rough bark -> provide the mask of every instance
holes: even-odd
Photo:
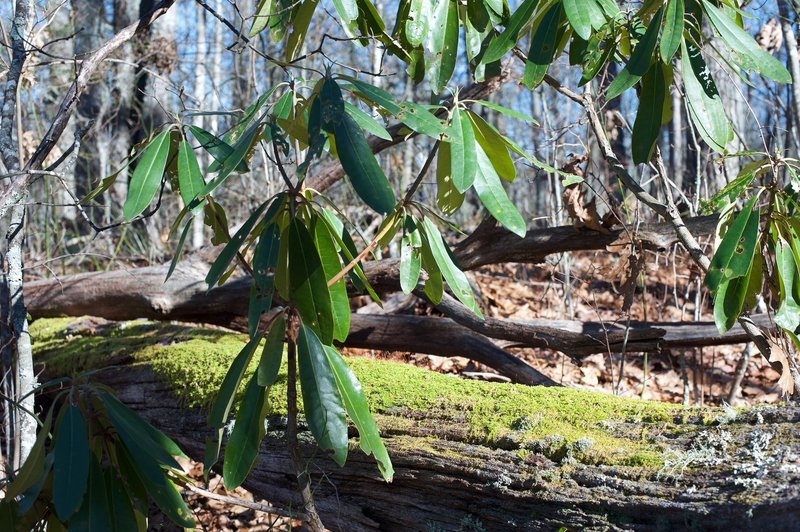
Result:
[[[474,439],[461,411],[403,409],[376,415],[396,471],[392,484],[381,482],[373,459],[352,448],[346,466],[340,469],[301,434],[302,450],[312,476],[316,505],[326,526],[332,530],[465,530],[468,523],[489,530],[555,530],[565,525],[571,529],[640,530],[694,529],[711,530],[793,530],[800,517],[800,470],[795,462],[799,440],[794,425],[800,418],[797,407],[742,414],[736,422],[720,427],[688,414],[689,421],[671,423],[613,420],[604,422],[616,435],[651,441],[676,459],[663,467],[594,466],[574,461],[569,452],[546,453],[511,436],[494,443]],[[116,390],[120,398],[150,422],[173,437],[190,456],[202,460],[207,421],[201,411],[183,408],[168,386],[146,366],[108,368],[97,377]],[[280,420],[271,420],[270,430],[262,446],[260,459],[244,486],[274,504],[298,507],[299,500]],[[768,453],[760,455],[754,443],[756,434],[773,434]],[[725,452],[712,446],[725,438],[723,432],[731,436]],[[680,472],[681,459],[690,467]]]

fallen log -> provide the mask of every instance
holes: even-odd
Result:
[[[347,464],[341,469],[317,450],[305,431],[300,438],[313,482],[315,501],[326,525],[333,530],[543,530],[596,528],[611,530],[708,529],[795,529],[800,515],[800,408],[761,407],[748,411],[701,410],[610,396],[587,391],[467,381],[395,363],[361,359],[348,359],[365,390],[394,463],[395,477],[391,484],[382,483],[373,460],[359,451],[353,439]],[[95,368],[93,378],[113,387],[122,400],[175,439],[190,456],[201,460],[207,427],[203,409],[244,340],[221,331],[139,322],[116,325],[63,319],[35,321],[31,328],[37,360],[52,376]],[[294,478],[285,448],[281,418],[285,405],[279,385],[270,392],[274,411],[257,465],[245,484],[256,496],[287,507],[297,507]]]

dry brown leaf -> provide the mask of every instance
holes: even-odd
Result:
[[[781,366],[780,375],[777,384],[783,395],[791,396],[795,390],[793,377],[791,371],[789,357],[791,356],[784,347],[783,343],[780,339],[767,333],[766,337],[770,347],[770,356],[768,361],[774,367],[777,362]]]
[[[595,198],[587,202],[584,190],[579,183],[565,188],[563,195],[564,202],[567,207],[568,214],[573,220],[574,226],[578,229],[585,228],[597,231],[604,234],[611,234],[608,228],[602,225],[602,221],[597,211]]]

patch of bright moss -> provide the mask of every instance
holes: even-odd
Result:
[[[510,440],[520,447],[533,447],[557,434],[563,443],[552,453],[557,457],[568,451],[581,462],[653,466],[662,463],[661,454],[643,439],[617,437],[608,430],[606,421],[621,420],[630,422],[662,424],[673,420],[680,407],[634,399],[624,399],[596,392],[564,388],[549,388],[470,381],[395,362],[350,358],[349,363],[361,382],[373,412],[377,414],[409,413],[467,427],[473,441],[490,445]],[[208,406],[230,365],[245,344],[245,336],[220,331],[146,322],[133,322],[123,326],[115,326],[97,336],[66,338],[66,332],[76,320],[38,320],[31,328],[37,361],[47,363],[51,373],[64,375],[104,366],[124,358],[127,363],[148,363],[156,373],[171,383],[187,406]],[[274,386],[270,392],[273,413],[284,413],[286,408],[283,386]],[[260,357],[260,350],[256,350],[244,380],[255,371]],[[580,440],[591,440],[592,445],[585,449],[573,446]],[[285,382],[285,364],[281,372],[280,383]]]

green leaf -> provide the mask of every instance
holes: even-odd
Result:
[[[86,490],[89,471],[89,463],[90,451],[85,420],[79,408],[67,401],[56,432],[54,448],[53,495],[53,501],[56,513],[62,521],[67,520],[78,508]]]
[[[54,406],[51,405],[46,418],[37,434],[37,438],[28,456],[14,480],[6,489],[5,495],[5,499],[9,500],[14,499],[32,486],[41,479],[45,472],[45,444],[51,429],[54,410]]]
[[[505,180],[510,182],[514,180],[516,176],[516,168],[507,148],[506,139],[501,135],[490,125],[475,113],[468,111],[467,114],[473,127],[473,131],[477,142],[476,149],[476,159],[479,146],[486,155],[494,168],[497,175]]]
[[[288,62],[294,60],[298,51],[301,49],[310,25],[311,20],[318,4],[319,0],[303,0],[299,7],[292,17],[291,32],[285,46],[285,60]]]
[[[594,0],[563,0],[562,2],[564,11],[571,25],[575,31],[582,39],[587,40],[590,38],[592,29],[600,29],[605,23],[605,17],[603,12]]]
[[[255,13],[249,34],[250,38],[254,37],[268,26],[269,22],[272,17],[269,16],[275,8],[273,0],[261,0],[259,3]]]
[[[755,178],[755,177],[771,170],[771,161],[767,158],[763,158],[745,165],[740,171],[737,177],[732,180],[716,194],[708,200],[708,204],[715,210],[720,210],[724,205],[726,198],[733,200],[738,197]]]
[[[341,466],[345,464],[348,448],[347,426],[345,412],[332,369],[329,363],[322,344],[313,329],[302,323],[298,332],[298,365],[303,401],[303,408],[310,430],[321,448],[333,450],[333,459]]]
[[[185,205],[189,205],[191,202],[204,187],[205,183],[197,160],[195,154],[190,145],[186,140],[182,140],[179,146],[178,153],[178,176],[180,192],[181,197]],[[197,213],[201,207],[199,206],[193,210],[193,214]]]
[[[126,445],[117,447],[118,454],[131,465],[130,467],[141,482],[149,495],[165,515],[175,523],[186,528],[194,528],[195,523],[187,506],[173,482],[167,477],[157,462],[153,460],[145,453],[138,453],[129,447],[126,441]]]
[[[501,105],[485,100],[476,100],[475,103],[482,106],[493,110],[514,118],[520,119],[538,126],[538,122],[530,116]]]
[[[522,80],[523,85],[532,90],[542,82],[550,65],[553,61],[564,30],[563,25],[564,11],[561,2],[557,2],[545,13],[533,34]]]
[[[131,220],[143,212],[154,198],[159,189],[166,166],[170,145],[170,131],[166,130],[157,136],[145,149],[132,175],[128,189],[128,194],[123,207],[123,213],[125,220]]]
[[[400,111],[396,117],[411,129],[421,134],[427,135],[437,139],[448,130],[440,119],[422,105],[412,102],[404,102],[400,107]]]
[[[332,341],[334,328],[333,323],[332,303],[325,273],[318,251],[311,236],[301,220],[293,219],[288,228],[289,234],[288,243],[290,296],[305,324],[313,329],[326,345]]]
[[[108,493],[103,471],[93,455],[89,462],[88,477],[88,486],[86,494],[78,511],[69,521],[69,529],[91,532],[105,532],[112,530],[111,526],[112,520]]]
[[[455,184],[452,170],[451,155],[454,147],[456,152],[462,147],[459,145],[452,145],[448,143],[442,143],[439,148],[437,163],[437,205],[445,215],[451,215],[460,207],[464,199],[464,194],[460,192]],[[474,163],[471,170],[473,174],[470,186],[474,180]],[[471,152],[474,154],[474,147]]]
[[[701,136],[710,147],[720,153],[724,153],[727,145],[734,137],[731,125],[725,113],[724,105],[720,97],[713,79],[699,49],[684,39],[681,44],[682,48],[682,55],[681,68],[687,104],[692,121]]]
[[[637,113],[631,137],[633,160],[635,164],[648,163],[651,158],[660,134],[663,121],[664,106],[668,96],[669,88],[666,82],[661,62],[655,62],[648,72],[643,78]]]
[[[641,39],[636,45],[627,64],[611,83],[606,93],[606,99],[610,100],[618,96],[628,89],[634,86],[649,69],[653,55],[657,42],[663,14],[663,7],[661,7],[651,20],[645,33]]]
[[[356,92],[362,96],[371,103],[375,104],[383,108],[389,113],[393,115],[399,114],[402,110],[400,106],[394,99],[390,93],[380,88],[366,82],[351,77],[343,76],[343,79],[347,79],[352,85]]]
[[[333,321],[333,338],[338,341],[343,342],[349,334],[350,322],[350,307],[345,278],[343,277],[335,283],[328,287],[331,297]],[[326,278],[328,281],[340,273],[343,268],[333,239],[326,224],[319,219],[314,225],[314,238]]]
[[[105,488],[108,494],[111,517],[111,530],[122,532],[138,530],[136,519],[131,501],[132,494],[128,494],[124,485],[116,476],[112,467],[108,467],[105,471]]]
[[[665,64],[669,64],[681,43],[683,38],[685,9],[684,0],[668,0],[664,21],[664,25],[659,49],[662,60]]]
[[[748,278],[744,276],[731,279],[720,284],[714,299],[714,317],[715,323],[720,333],[726,333],[735,323],[742,311],[746,295],[748,283]]]
[[[772,79],[780,83],[791,83],[792,79],[790,73],[780,61],[761,48],[750,35],[733,21],[722,11],[712,5],[707,0],[703,0],[702,3],[709,20],[719,34],[720,37],[729,49],[733,60],[745,70],[754,71],[764,76]]]
[[[758,237],[759,221],[760,217],[758,210],[753,208],[760,195],[756,194],[745,205],[742,210],[734,219],[725,234],[711,261],[708,272],[705,278],[705,284],[711,291],[715,291],[723,283],[733,279],[747,275],[750,269],[753,258]]]
[[[387,450],[382,440],[376,423],[369,410],[368,404],[360,383],[339,352],[332,347],[324,346],[324,351],[334,375],[337,387],[348,415],[352,419],[358,430],[360,447],[365,454],[374,456],[377,462],[380,473],[386,481],[391,482],[394,472]]]
[[[477,157],[477,170],[474,188],[481,201],[494,218],[509,230],[521,237],[525,236],[527,230],[525,221],[520,213],[509,199],[494,168],[485,152],[480,145],[476,145]]]
[[[419,247],[422,260],[422,266],[428,274],[424,287],[424,291],[428,298],[435,304],[439,304],[442,299],[444,291],[442,274],[430,250],[430,245],[422,245]]]
[[[437,0],[433,5],[433,9],[431,13],[431,22],[432,26],[428,36],[426,47],[430,53],[426,65],[432,91],[436,94],[440,94],[446,86],[452,75],[455,67],[459,37],[458,4],[455,0]]]
[[[208,171],[212,173],[219,169],[220,165],[233,153],[233,149],[228,143],[199,127],[190,124],[189,129],[193,135],[201,145],[216,161],[209,166]],[[245,172],[249,169],[243,161],[236,170],[240,172]]]
[[[230,155],[221,162],[221,168],[218,175],[208,183],[197,195],[201,197],[206,195],[213,191],[220,185],[235,171],[239,172],[242,165],[246,168],[245,161],[248,155],[252,150],[259,137],[259,132],[261,128],[261,124],[256,121],[239,139],[232,148],[233,150]],[[210,166],[209,171],[212,171]]]
[[[139,449],[160,464],[176,469],[180,467],[173,456],[186,457],[182,450],[165,434],[148,423],[135,412],[112,395],[106,392],[99,392],[98,396],[106,411],[108,417],[122,440],[130,450]]]
[[[165,277],[165,282],[170,278],[174,271],[181,256],[185,241],[193,224],[193,220],[189,218],[182,231],[177,244],[176,247],[173,258],[170,263],[168,271]]]
[[[280,314],[274,321],[271,326],[267,335],[257,371],[257,381],[259,386],[270,386],[274,384],[277,379],[281,363],[283,353],[284,339],[286,331],[286,323],[284,315]]]
[[[250,337],[255,335],[262,314],[271,308],[274,290],[274,270],[277,265],[280,242],[280,231],[276,223],[269,223],[259,237],[259,241],[256,246],[252,261],[253,275],[248,312],[248,332]]]
[[[400,277],[400,284],[402,291],[406,294],[410,294],[416,287],[419,281],[421,270],[421,257],[420,248],[422,244],[421,235],[415,223],[411,222],[412,228],[408,229],[409,222],[406,223],[407,231],[403,236],[401,240],[401,253],[399,269]]]
[[[795,298],[795,286],[798,280],[798,268],[790,244],[779,235],[775,246],[776,268],[781,289],[781,303],[774,317],[775,323],[788,332],[795,333],[800,325],[800,305]]]
[[[268,398],[265,387],[258,385],[257,376],[253,375],[246,388],[231,435],[226,444],[223,468],[223,479],[225,487],[231,490],[241,485],[254,466],[258,458],[260,445],[266,432],[264,420],[266,416],[268,407]]]
[[[430,8],[431,6],[429,0],[409,0],[408,14],[405,23],[404,33],[406,38],[411,45],[415,47],[421,45],[425,37],[428,33],[428,25],[431,17]]]
[[[392,140],[392,137],[386,129],[371,116],[362,110],[348,102],[344,102],[344,107],[346,111],[354,120],[359,127],[376,136],[385,140]]]
[[[427,218],[423,218],[423,228],[429,244],[432,255],[441,272],[457,299],[462,302],[465,306],[474,312],[478,317],[483,318],[483,315],[475,299],[472,288],[465,274],[458,267],[454,262],[448,249],[442,237],[433,222]]]
[[[539,2],[538,0],[524,0],[510,18],[503,32],[498,36],[492,39],[487,48],[481,61],[484,64],[491,63],[500,59],[510,50],[516,45],[519,36],[522,30],[530,21]]]
[[[339,123],[335,125],[334,134],[339,159],[355,190],[361,199],[374,210],[380,214],[385,215],[393,209],[396,202],[395,196],[387,179],[355,121],[348,115],[344,115]]]
[[[245,371],[248,366],[253,355],[261,340],[261,335],[257,335],[248,342],[233,361],[220,387],[208,417],[208,422],[211,427],[218,428],[224,427],[229,415],[234,400]]]
[[[476,157],[475,146],[476,141],[474,132],[470,121],[461,110],[455,109],[453,113],[452,122],[450,129],[451,135],[451,141],[448,146],[450,153],[450,164],[452,183],[459,193],[463,193],[470,188],[475,178]]]
[[[251,215],[225,246],[211,266],[205,280],[209,287],[209,289],[214,287],[220,280],[228,269],[233,259],[248,236],[266,208],[270,205],[271,201],[269,200],[260,205]]]

